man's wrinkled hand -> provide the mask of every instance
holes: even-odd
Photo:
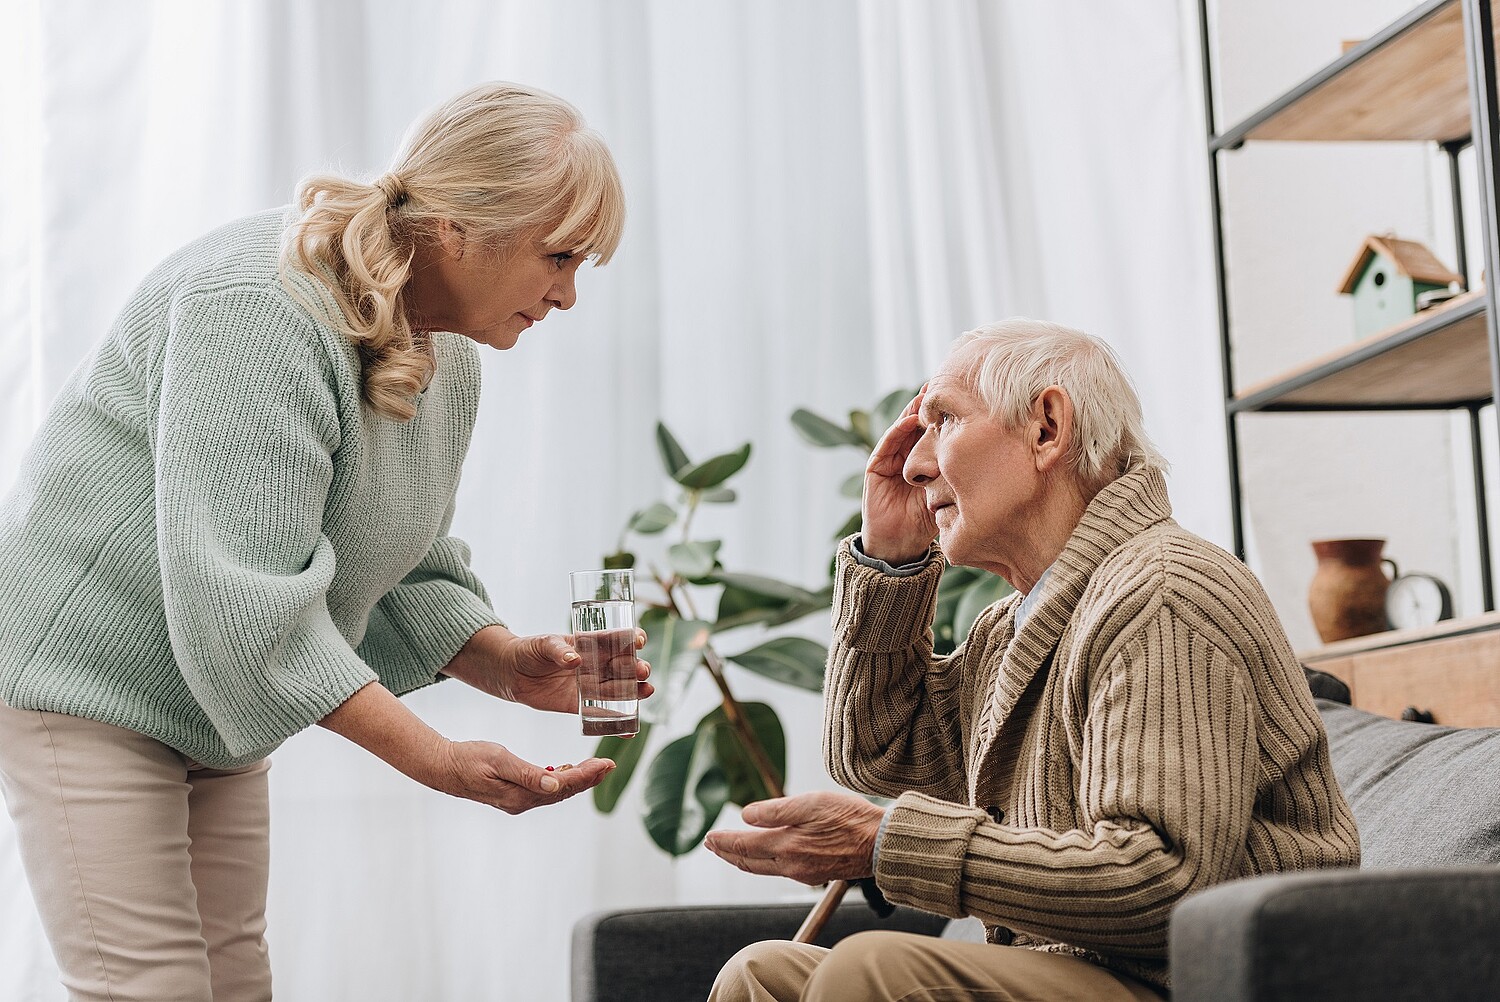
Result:
[[[861,545],[867,555],[896,564],[912,562],[925,554],[937,533],[937,525],[927,506],[925,490],[905,482],[904,470],[907,459],[924,432],[917,415],[926,390],[926,386],[910,402],[874,448],[867,463],[862,501]]]
[[[708,833],[704,844],[709,850],[739,868],[752,873],[784,876],[814,886],[836,879],[854,880],[873,874],[873,853],[884,809],[854,794],[821,791],[749,804],[742,812],[742,819],[754,829],[741,831],[719,830]]]

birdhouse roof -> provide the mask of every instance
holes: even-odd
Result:
[[[1444,285],[1457,281],[1462,281],[1462,277],[1448,269],[1421,243],[1387,236],[1367,236],[1362,247],[1346,273],[1339,289],[1339,293],[1351,293],[1371,258],[1378,253],[1388,258],[1400,273],[1416,281]]]

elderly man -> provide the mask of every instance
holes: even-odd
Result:
[[[875,449],[866,470],[863,533],[840,544],[826,692],[825,758],[833,778],[848,788],[896,800],[887,810],[851,794],[820,792],[750,805],[742,815],[751,830],[711,832],[707,847],[742,869],[814,883],[871,876],[888,899],[952,917],[977,916],[988,929],[985,945],[880,931],[856,935],[830,951],[799,943],[760,943],[738,953],[718,976],[713,1000],[1077,999],[1158,999],[1169,985],[1165,961],[1169,912],[1187,894],[1228,879],[1293,869],[1357,865],[1357,830],[1330,767],[1326,739],[1302,672],[1261,585],[1240,562],[1172,521],[1161,457],[1144,434],[1140,403],[1112,351],[1095,338],[1060,326],[1016,319],[968,333]],[[1018,591],[983,611],[960,650],[935,657],[930,629],[944,560],[999,573]]]

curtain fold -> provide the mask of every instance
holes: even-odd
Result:
[[[1141,386],[1151,431],[1178,465],[1173,492],[1188,525],[1221,540],[1227,523],[1218,422],[1217,366],[1195,92],[1195,40],[1180,33],[1178,2],[1097,3],[690,0],[454,0],[420,7],[395,0],[225,2],[28,0],[0,44],[0,177],[9,196],[0,223],[0,489],[7,487],[46,401],[105,331],[135,283],[167,252],[222,221],[288,200],[299,176],[329,168],[368,178],[384,170],[406,126],[426,108],[480,79],[516,79],[569,98],[612,144],[625,179],[631,219],[614,262],[579,276],[579,306],[527,333],[514,351],[484,355],[484,397],[454,521],[503,618],[521,634],[566,629],[566,571],[591,566],[616,546],[626,517],[669,491],[652,444],[655,421],[663,419],[696,459],[753,441],[752,462],[733,482],[741,502],[701,512],[699,529],[722,539],[725,566],[817,586],[825,581],[833,531],[854,507],[836,488],[862,464],[858,452],[808,448],[787,421],[797,406],[836,416],[924,379],[962,329],[1019,312],[1077,324],[1116,343]],[[739,872],[701,851],[671,863],[647,841],[639,819],[639,780],[613,816],[598,816],[586,798],[514,818],[422,789],[337,737],[313,728],[274,755],[270,941],[279,999],[320,1001],[565,999],[570,925],[593,909],[674,902],[816,900],[817,892]],[[571,719],[518,710],[448,682],[410,697],[414,710],[450,737],[497,739],[533,762],[577,761],[593,750]],[[61,999],[17,862],[8,818],[0,821],[0,999]],[[833,787],[820,764],[820,700],[741,672],[736,695],[773,703],[788,729],[790,791]],[[700,679],[673,722],[683,733],[716,699]],[[827,624],[804,621],[791,632],[825,638]]]

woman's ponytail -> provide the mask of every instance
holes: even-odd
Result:
[[[289,230],[281,267],[294,267],[322,283],[340,308],[340,326],[358,349],[362,364],[363,395],[366,403],[380,415],[403,422],[415,414],[414,398],[431,380],[435,363],[426,339],[414,333],[404,311],[402,290],[410,274],[413,246],[399,216],[411,197],[399,175],[389,172],[372,184],[361,184],[331,174],[307,177],[298,188],[297,200],[302,216]],[[295,295],[297,285],[286,283]]]

